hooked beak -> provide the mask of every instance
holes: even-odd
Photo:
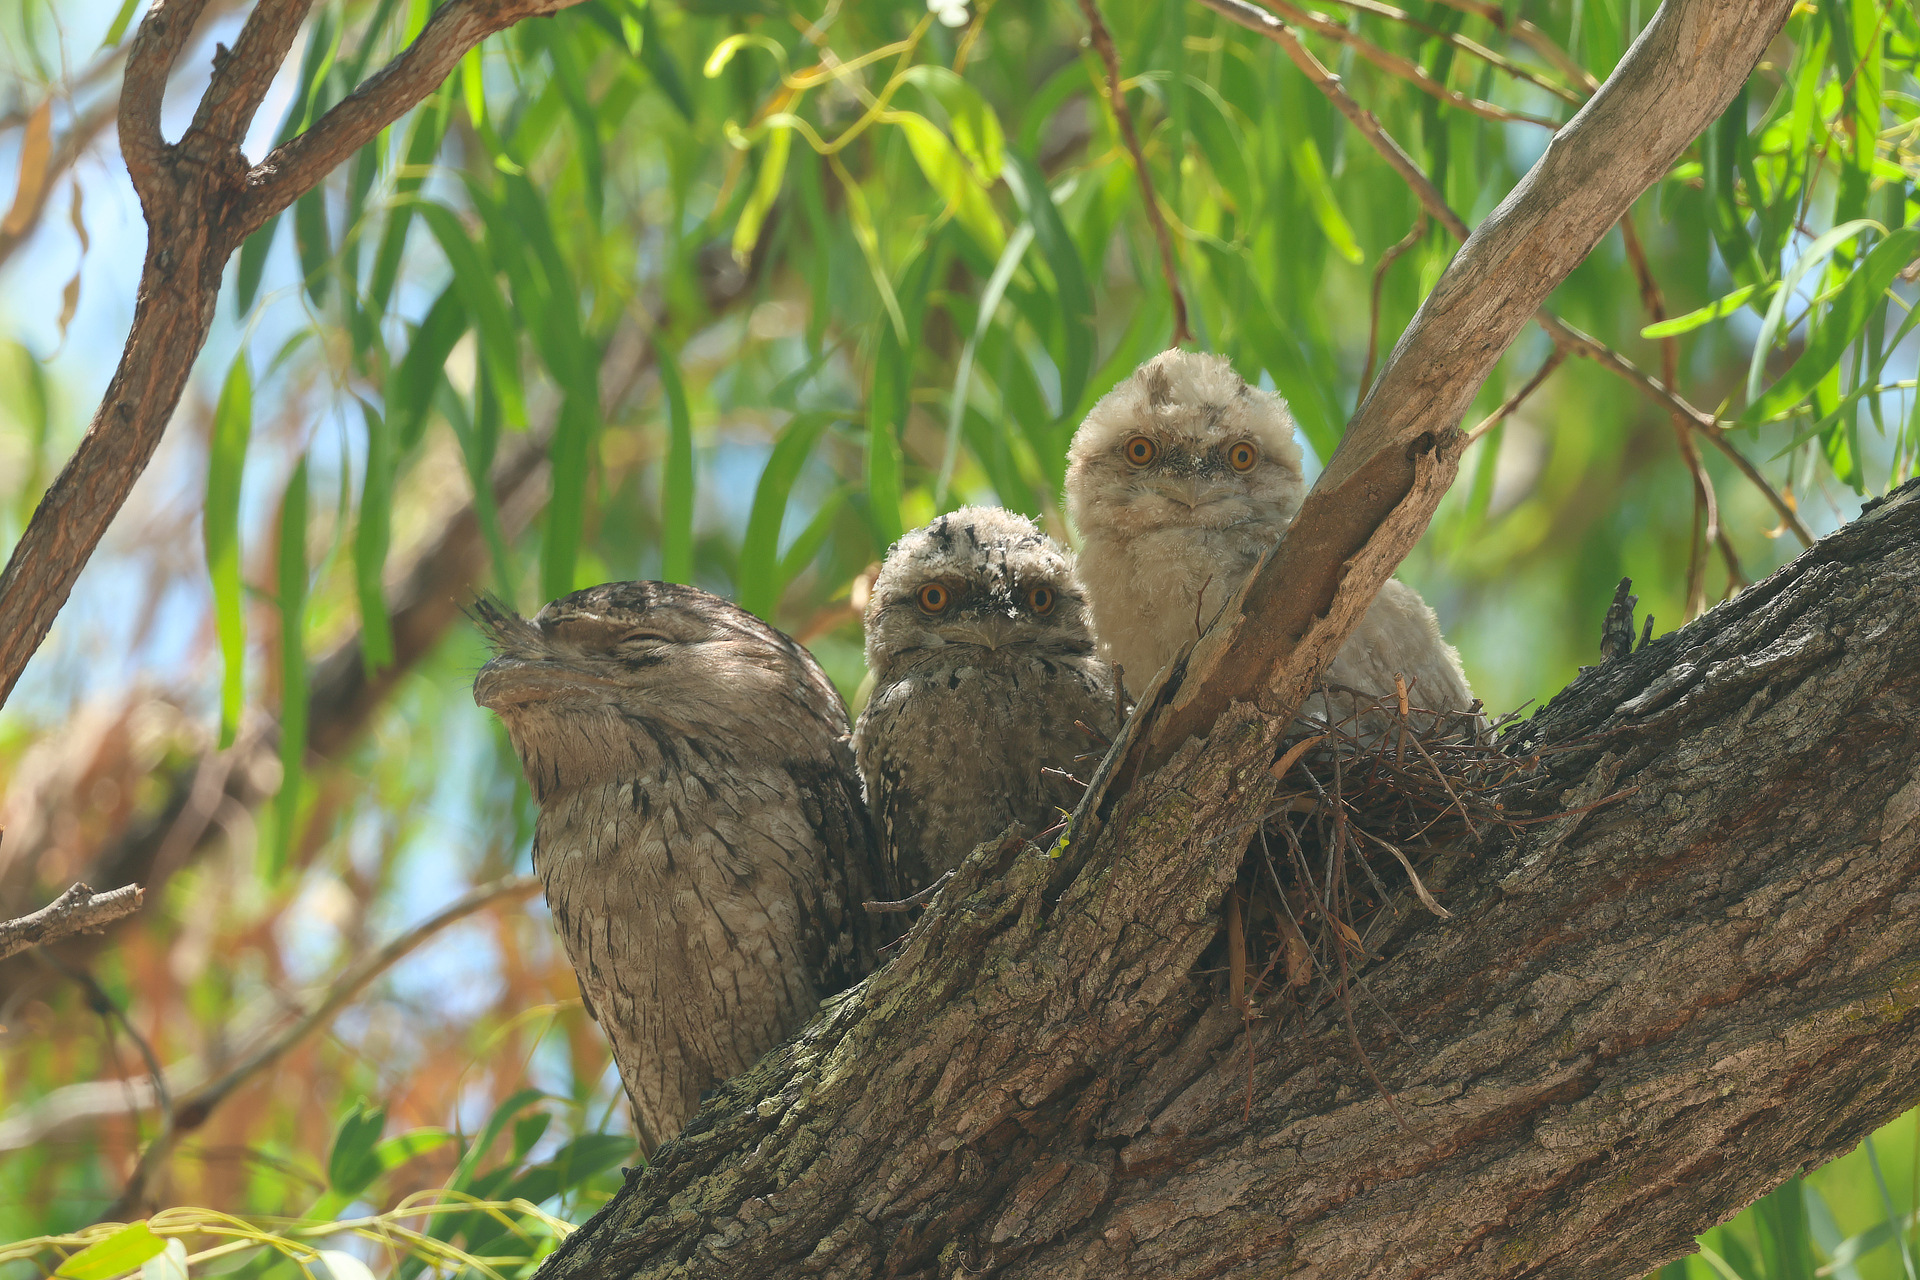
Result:
[[[1015,640],[1016,630],[1012,619],[996,614],[990,614],[940,627],[941,636],[951,643],[969,644],[994,650]]]
[[[597,700],[598,690],[609,687],[611,682],[547,658],[503,654],[491,659],[481,670],[474,682],[474,699],[479,705],[502,715],[538,702]]]

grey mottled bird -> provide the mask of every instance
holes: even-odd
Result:
[[[551,602],[530,621],[483,602],[475,610],[496,652],[475,680],[475,699],[504,721],[539,806],[534,861],[589,1009],[608,1035],[647,1152],[682,1129],[706,1090],[743,1070],[814,1014],[821,996],[845,987],[873,967],[872,941],[861,901],[880,895],[874,851],[850,748],[847,712],[838,693],[805,648],[735,606],[699,589],[653,582],[600,585]]]
[[[1075,772],[1074,757],[1100,748],[1074,721],[1078,720],[1110,737],[1117,731],[1111,672],[1094,654],[1084,601],[1067,554],[1024,517],[1001,509],[965,507],[905,536],[890,550],[873,589],[865,617],[867,661],[876,682],[855,730],[855,745],[879,842],[902,895],[924,887],[1016,820],[1032,830],[1049,828],[1078,803],[1082,788],[1068,779],[1041,774],[1046,767]]]
[[[1305,496],[1300,453],[1290,415],[1280,397],[1249,386],[1223,357],[1172,350],[1151,358],[1095,405],[1070,443],[1066,488],[1069,514],[1084,539],[1078,563],[1103,657],[1122,666],[1127,689],[1137,697],[1175,654],[1205,628],[1290,523]],[[1371,693],[1392,693],[1397,672],[1415,686],[1413,703],[1434,711],[1467,710],[1473,700],[1456,652],[1442,638],[1433,612],[1410,587],[1390,579],[1336,657],[1327,679]],[[1353,700],[1336,700],[1335,715],[1350,714]]]

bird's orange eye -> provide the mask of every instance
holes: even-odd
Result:
[[[1157,446],[1152,439],[1143,435],[1137,435],[1127,440],[1122,451],[1127,461],[1134,466],[1143,467],[1151,463],[1157,454]]]
[[[1227,459],[1234,470],[1242,472],[1250,470],[1257,462],[1259,456],[1257,447],[1251,440],[1241,440],[1231,445],[1226,452]]]
[[[949,607],[953,598],[952,592],[942,584],[935,582],[929,582],[920,587],[916,595],[920,607],[929,614],[940,614]]]
[[[1055,605],[1057,597],[1053,589],[1046,586],[1035,586],[1027,594],[1026,601],[1028,609],[1035,614],[1042,615],[1049,614]]]

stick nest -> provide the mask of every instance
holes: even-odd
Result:
[[[1271,769],[1280,786],[1223,907],[1225,927],[1218,951],[1202,963],[1225,976],[1228,999],[1249,1019],[1293,1006],[1302,1015],[1330,1000],[1341,1003],[1352,1034],[1354,977],[1380,956],[1380,943],[1415,904],[1444,919],[1451,914],[1428,885],[1442,859],[1469,857],[1541,818],[1527,812],[1527,797],[1541,769],[1541,755],[1511,756],[1494,743],[1499,732],[1520,716],[1517,711],[1490,723],[1480,712],[1437,712],[1417,705],[1417,692],[1402,686],[1383,696],[1329,684],[1312,698],[1297,722],[1300,732],[1286,743]]]

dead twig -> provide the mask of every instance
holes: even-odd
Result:
[[[1473,444],[1515,412],[1563,362],[1566,353],[1560,347],[1555,347],[1528,381],[1492,413],[1475,426],[1467,435],[1467,444]]]
[[[1169,290],[1174,316],[1174,328],[1170,345],[1190,344],[1195,341],[1189,325],[1186,302],[1179,282],[1177,264],[1171,236],[1162,213],[1125,96],[1117,54],[1109,31],[1104,22],[1096,0],[1079,0],[1080,7],[1089,24],[1091,41],[1105,68],[1110,105],[1137,174],[1147,217],[1156,237],[1162,269]]]
[[[884,913],[905,912],[916,906],[926,904],[956,873],[950,870],[945,872],[933,882],[910,896],[896,901],[869,901],[863,903],[864,909],[871,913]]]
[[[225,263],[241,242],[438,85],[463,54],[488,35],[531,15],[554,12],[576,0],[451,0],[441,6],[411,46],[303,132],[252,166],[241,151],[243,138],[305,19],[311,0],[260,0],[230,49],[221,48],[193,121],[174,144],[162,135],[160,114],[167,83],[209,0],[155,0],[130,43],[118,107],[119,146],[147,221],[148,243],[133,321],[119,365],[78,449],[50,486],[0,575],[0,705],[5,701],[164,433],[211,326]]]
[[[1341,81],[1300,40],[1297,34],[1284,22],[1245,0],[1198,0],[1212,10],[1274,41],[1395,171],[1403,178],[1423,207],[1457,239],[1466,242],[1472,233],[1465,223],[1411,157],[1383,128],[1376,117],[1348,94]],[[1716,417],[1688,404],[1666,383],[1644,372],[1620,353],[1570,325],[1542,305],[1531,315],[1558,347],[1591,359],[1686,417],[1687,421],[1734,464],[1768,501],[1804,546],[1811,546],[1812,536],[1791,506],[1738,450],[1732,447]]]
[[[31,914],[0,923],[0,960],[31,947],[58,940],[73,934],[98,929],[139,909],[143,903],[144,889],[136,884],[97,894],[85,884],[74,884],[53,902]]]
[[[1300,8],[1284,0],[1260,0],[1267,8],[1287,19],[1348,47],[1376,66],[1448,105],[1491,120],[1538,125],[1550,131],[1560,128],[1557,122],[1527,113],[1512,111],[1462,93],[1434,79],[1412,61],[1377,45],[1324,15]],[[1528,75],[1528,78],[1576,105],[1583,101],[1578,95],[1543,83]],[[1510,67],[1514,65],[1488,51],[1491,58]]]
[[[1386,274],[1395,261],[1413,248],[1426,233],[1428,225],[1428,213],[1423,209],[1418,212],[1414,224],[1404,238],[1383,252],[1374,272],[1370,298],[1369,339],[1367,355],[1358,391],[1358,398],[1363,400],[1371,383],[1376,364],[1378,349],[1380,299]]]
[[[100,1221],[128,1221],[149,1202],[156,1177],[184,1135],[202,1126],[214,1109],[236,1090],[325,1025],[389,968],[452,924],[496,904],[530,898],[541,886],[536,876],[511,875],[477,887],[343,971],[308,1010],[279,1031],[266,1038],[227,1072],[176,1100],[170,1121],[144,1150],[119,1199],[102,1214]]]

